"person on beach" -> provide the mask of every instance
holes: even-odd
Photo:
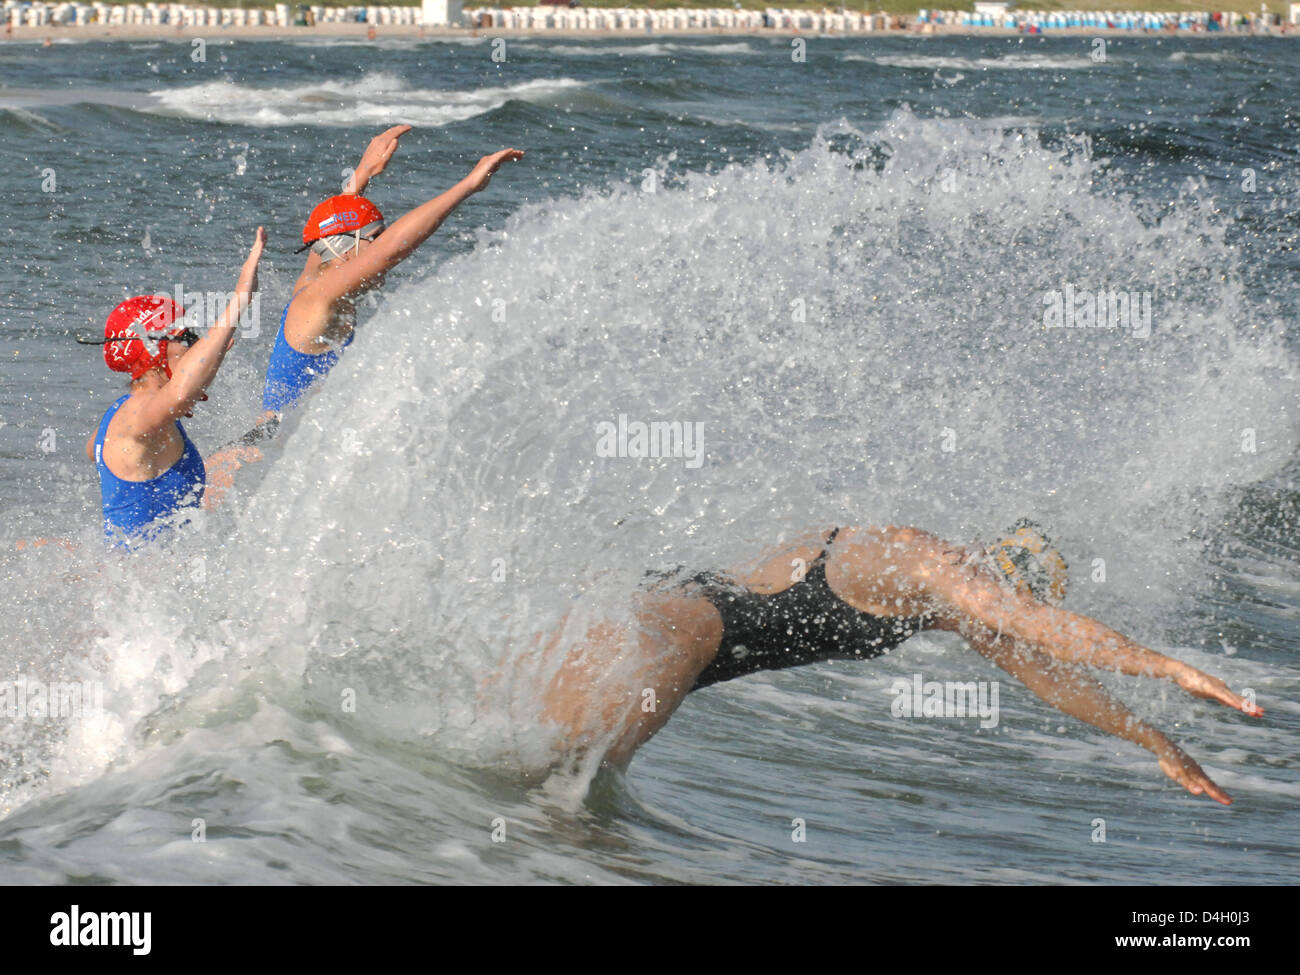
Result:
[[[314,383],[328,373],[354,336],[357,298],[382,284],[387,273],[412,254],[463,201],[486,187],[502,162],[522,159],[524,152],[509,148],[483,157],[466,177],[449,190],[414,209],[388,225],[376,206],[362,195],[371,179],[384,171],[401,138],[412,127],[401,124],[385,131],[371,142],[342,195],[330,197],[313,210],[303,231],[303,249],[312,249],[285,309],[268,364],[263,396],[264,417],[259,429],[248,434],[249,442],[272,433],[281,412],[293,406]]]
[[[1230,690],[1223,681],[1142,646],[1097,621],[1058,607],[1065,594],[1066,567],[1059,553],[1032,523],[1021,521],[1001,543],[986,550],[962,547],[912,527],[851,527],[819,531],[780,546],[749,565],[728,573],[704,572],[684,580],[659,578],[637,594],[633,624],[595,623],[576,641],[560,642],[566,626],[538,639],[537,652],[522,658],[551,668],[541,694],[542,720],[559,730],[559,747],[573,755],[598,750],[603,764],[621,766],[664,724],[692,691],[749,674],[834,659],[867,659],[881,655],[922,629],[958,632],[972,649],[1012,675],[1052,707],[1154,752],[1164,773],[1196,796],[1204,794],[1226,805],[1232,800],[1168,737],[1138,719],[1087,673],[1085,667],[1172,680],[1193,696],[1215,700],[1257,718],[1263,710]]]
[[[86,455],[96,465],[100,480],[105,535],[113,544],[129,549],[157,538],[185,509],[215,502],[241,460],[250,458],[239,449],[225,450],[205,463],[179,420],[192,415],[194,404],[203,400],[237,334],[237,325],[257,288],[257,270],[267,237],[260,226],[238,278],[235,295],[211,329],[201,336],[184,324],[184,310],[167,296],[147,295],[133,297],[119,304],[107,318],[102,345],[105,362],[111,370],[131,374],[130,390],[107,410],[86,446]],[[210,464],[215,470],[217,491],[207,492]]]

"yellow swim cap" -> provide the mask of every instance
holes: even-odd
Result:
[[[1063,557],[1043,531],[1029,519],[1021,519],[1012,526],[1003,538],[985,549],[999,570],[1018,592],[1029,594],[1042,601],[1054,605],[1060,605],[1065,598],[1068,579],[1068,566]]]

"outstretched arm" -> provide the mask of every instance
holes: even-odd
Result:
[[[1057,709],[1112,734],[1140,745],[1157,755],[1162,772],[1195,795],[1207,794],[1220,803],[1231,804],[1231,798],[1212,781],[1196,762],[1161,732],[1147,725],[1130,712],[1103,687],[1079,667],[1063,662],[997,633],[980,624],[971,624],[958,630],[978,652],[1018,679],[1043,700]]]
[[[1222,680],[1147,648],[1087,616],[1044,604],[1028,595],[1010,589],[974,564],[954,558],[954,546],[928,533],[912,528],[853,529],[848,548],[857,561],[875,569],[870,573],[861,573],[852,583],[862,588],[867,598],[888,601],[900,596],[917,610],[932,610],[947,629],[958,629],[967,620],[979,621],[994,631],[1031,645],[1059,660],[1132,675],[1170,678],[1194,696],[1212,699],[1257,718],[1264,710],[1231,691]]]
[[[524,153],[516,149],[507,149],[483,157],[469,175],[449,190],[402,216],[384,231],[372,245],[350,260],[341,262],[324,272],[302,297],[310,309],[325,310],[342,297],[358,292],[401,262],[434,233],[451,212],[470,196],[486,187],[492,176],[504,161],[521,159]]]
[[[827,580],[835,591],[860,610],[895,616],[930,615],[938,627],[960,633],[981,653],[1017,677],[1049,703],[1074,716],[1154,751],[1164,772],[1196,794],[1207,793],[1222,803],[1229,800],[1192,760],[1163,735],[1140,722],[1078,667],[1080,663],[1130,674],[1171,677],[1195,695],[1215,699],[1257,717],[1263,711],[1233,693],[1221,681],[1139,645],[1090,618],[1046,605],[1003,585],[968,562],[953,558],[953,546],[917,528],[851,528],[842,531],[826,566]]]
[[[189,412],[204,395],[205,388],[213,380],[236,336],[239,319],[251,301],[251,296],[257,289],[257,268],[267,239],[263,228],[258,227],[252,247],[239,275],[235,295],[215,324],[186,353],[168,381],[142,405],[137,415],[139,425],[145,430],[159,429]]]
[[[971,565],[934,581],[943,602],[956,610],[956,618],[975,618],[1001,633],[1038,647],[1058,660],[1132,675],[1171,679],[1194,696],[1211,699],[1258,718],[1264,710],[1231,691],[1223,681],[1182,662],[1149,649],[1089,617],[1042,603],[1030,596],[1010,590]]]

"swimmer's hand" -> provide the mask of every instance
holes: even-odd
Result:
[[[1155,749],[1161,770],[1170,778],[1181,785],[1194,795],[1206,795],[1225,805],[1231,805],[1232,799],[1214,783],[1195,761],[1170,741],[1166,740],[1161,746]]]
[[[224,347],[227,352],[233,345],[238,333],[236,325],[240,317],[251,302],[251,297],[258,289],[258,266],[267,241],[267,236],[263,227],[259,226],[255,234],[254,242],[237,280],[234,299],[229,303],[222,319],[218,322],[219,326],[229,327],[231,331]]]
[[[482,157],[464,181],[471,193],[479,192],[487,187],[492,176],[505,160],[516,161],[523,157],[524,151],[510,148]]]
[[[232,447],[211,455],[205,460],[206,472],[206,486],[201,505],[206,509],[210,509],[221,503],[226,493],[233,487],[235,473],[245,464],[262,460],[263,454],[255,447]]]
[[[237,291],[246,292],[250,295],[258,290],[258,266],[267,242],[267,236],[263,227],[259,226],[256,231],[254,242],[243,266],[237,284]]]
[[[1194,696],[1217,701],[1251,716],[1260,717],[1264,712],[1259,706],[1232,692],[1225,682],[1188,665],[1184,664],[1172,675],[1177,684]]]
[[[361,194],[370,180],[382,173],[397,149],[400,137],[413,129],[410,125],[395,125],[371,140],[352,176],[344,186],[343,193]]]

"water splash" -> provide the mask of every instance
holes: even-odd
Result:
[[[11,729],[19,762],[67,781],[181,736],[195,723],[235,728],[267,701],[357,733],[469,763],[541,766],[553,758],[532,694],[545,672],[491,682],[569,613],[569,640],[595,617],[623,617],[647,567],[723,567],[808,526],[911,522],[963,541],[990,534],[1024,513],[1051,523],[1074,567],[1071,604],[1155,644],[1206,580],[1203,535],[1231,515],[1232,490],[1278,472],[1296,447],[1295,363],[1244,285],[1204,187],[1189,187],[1158,219],[1107,185],[1083,143],[1048,149],[1026,122],[922,121],[902,112],[875,132],[827,124],[805,150],[701,174],[660,161],[658,177],[522,207],[470,253],[394,285],[337,370],[297,416],[243,495],[165,553],[100,571],[82,554],[84,615],[42,605],[36,593],[68,568],[8,555],[4,575],[29,595],[24,623],[6,618],[4,640],[42,662],[61,654],[105,675],[110,711],[94,746]],[[1043,295],[1066,286],[1152,293],[1152,332],[1043,328]],[[639,421],[703,422],[705,463],[597,455],[597,426],[622,414]]]

